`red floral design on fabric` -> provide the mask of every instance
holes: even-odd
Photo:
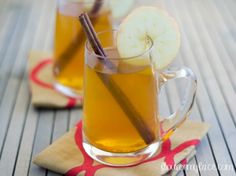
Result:
[[[80,173],[85,171],[85,176],[94,176],[97,170],[107,167],[107,168],[111,168],[111,166],[107,166],[102,164],[100,164],[93,166],[93,159],[89,157],[83,148],[82,143],[82,121],[81,121],[77,124],[77,128],[74,136],[76,144],[81,152],[84,158],[82,165],[73,168],[69,170],[66,174],[66,176],[76,176]],[[174,159],[175,155],[179,153],[187,148],[191,146],[195,146],[201,142],[197,139],[189,140],[179,145],[173,149],[171,149],[171,143],[170,139],[169,139],[162,143],[160,154],[157,155],[149,159],[144,161],[143,163],[146,163],[157,160],[164,157],[164,160],[169,169],[173,168],[175,165]],[[183,166],[186,165],[188,160],[184,159],[180,162]],[[129,166],[127,167],[131,167],[133,166]]]
[[[61,93],[57,91],[54,87],[52,83],[48,83],[43,80],[40,79],[39,76],[38,76],[41,71],[48,65],[53,63],[52,60],[53,59],[44,59],[36,65],[32,70],[30,74],[30,77],[31,81],[40,86],[46,89],[50,89],[55,91],[61,94]],[[70,97],[66,96],[62,94],[64,96],[68,98],[68,102],[67,103],[66,108],[72,108],[76,105],[77,99]],[[78,100],[82,101],[82,97]]]

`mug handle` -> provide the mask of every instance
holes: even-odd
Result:
[[[169,138],[178,127],[182,125],[182,124],[186,119],[189,115],[195,98],[197,86],[197,79],[195,75],[191,69],[186,67],[181,67],[180,69],[176,71],[172,70],[168,70],[160,73],[159,79],[160,85],[160,87],[168,81],[171,80],[176,79],[183,78],[188,80],[188,83],[186,93],[182,101],[181,102],[180,106],[177,110],[177,111],[172,114],[164,119],[161,123],[163,130],[163,127],[167,126],[170,128],[166,129],[168,130],[162,131],[161,137],[161,141],[164,141]]]

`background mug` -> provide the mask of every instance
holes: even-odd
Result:
[[[89,0],[85,2],[81,1],[69,0],[57,0],[56,20],[55,27],[54,52],[54,62],[53,71],[56,82],[55,83],[55,88],[64,94],[72,97],[76,97],[82,93],[83,83],[84,59],[84,46],[86,39],[86,37],[80,24],[78,20],[78,17],[81,13],[86,12],[88,13],[94,26],[97,31],[102,31],[106,29],[112,29],[111,13],[109,7],[108,9],[109,1],[107,0]]]

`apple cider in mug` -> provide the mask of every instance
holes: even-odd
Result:
[[[130,60],[127,62],[121,62],[117,63],[117,70],[113,72],[105,70],[103,67],[98,68],[94,68],[93,65],[87,62],[85,68],[85,91],[84,118],[83,124],[84,126],[84,132],[88,141],[99,149],[112,152],[133,152],[144,148],[148,146],[142,138],[137,130],[130,121],[127,115],[108,89],[103,83],[98,75],[99,74],[105,75],[116,84],[133,106],[133,107],[142,117],[142,121],[148,126],[150,131],[154,136],[152,141],[148,141],[151,143],[159,139],[159,121],[157,117],[158,113],[157,98],[157,82],[154,74],[152,68],[149,63],[135,66],[135,64],[142,60],[142,58],[135,58]],[[108,57],[113,57],[118,55],[116,50],[108,49],[106,51]]]
[[[84,33],[78,20],[78,15],[85,11],[89,13],[93,24],[96,30],[97,31],[108,30],[112,28],[110,18],[110,12],[108,7],[107,9],[107,1],[103,0],[97,1],[89,0],[85,2],[66,0],[59,0],[57,9],[56,18],[55,36],[54,45],[54,58],[55,56],[54,65],[54,74],[57,84],[61,85],[71,89],[76,93],[81,92],[83,83],[84,57],[84,46],[86,38]]]

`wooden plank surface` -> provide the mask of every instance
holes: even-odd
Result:
[[[28,84],[28,79],[26,67],[28,52],[34,49],[48,51],[52,51],[55,14],[55,0],[0,0],[0,167],[1,175],[6,176],[59,176],[57,174],[38,167],[32,163],[32,157],[57,139],[77,123],[76,122],[82,117],[82,109],[66,110],[36,110],[31,104],[31,97]],[[155,1],[167,9],[176,19],[180,25],[182,44],[180,53],[177,58],[175,67],[185,65],[193,69],[198,78],[198,91],[195,105],[190,118],[194,120],[207,122],[211,124],[211,128],[207,136],[202,140],[201,144],[197,149],[197,154],[189,163],[195,165],[207,164],[220,166],[227,164],[233,168],[230,170],[206,170],[197,168],[192,170],[183,170],[177,175],[194,176],[213,176],[217,175],[228,176],[232,176],[236,175],[235,169],[236,159],[236,110],[235,106],[236,98],[236,76],[236,0],[181,0],[175,1],[171,0]],[[160,98],[162,102],[160,106],[162,115],[165,116],[174,111],[179,104],[182,96],[184,87],[171,81],[162,91]],[[139,1],[140,4],[147,4],[147,1]]]
[[[190,9],[191,5],[185,6],[183,1],[178,1],[179,5],[175,4],[168,4],[177,11],[177,7],[182,12],[178,14],[180,20],[178,22],[182,23],[181,28],[183,33],[182,36],[183,42],[182,58],[185,62],[184,63],[190,67],[196,72],[199,79],[198,93],[197,98],[197,104],[200,111],[200,115],[203,116],[203,120],[211,123],[211,128],[209,132],[209,141],[210,147],[213,153],[214,160],[219,164],[230,164],[234,165],[234,162],[231,161],[232,155],[229,149],[226,141],[230,139],[229,139],[224,136],[224,132],[231,134],[226,131],[235,131],[235,127],[231,117],[225,103],[223,99],[223,95],[219,91],[219,86],[216,82],[216,77],[211,70],[214,65],[211,65],[208,63],[211,58],[207,58],[207,50],[212,46],[203,47],[205,39],[201,41],[198,33],[205,35],[199,29],[199,24],[193,17],[197,13]],[[235,172],[223,171],[217,171],[222,175],[231,175]],[[222,123],[225,124],[225,129],[222,130]],[[235,142],[231,136],[232,142],[236,143]],[[217,115],[216,111],[221,114]],[[190,11],[192,15],[190,19],[190,17]],[[209,154],[205,156],[209,158]],[[191,1],[192,4],[195,1]],[[209,173],[205,174],[209,176]],[[194,5],[197,6],[196,2]],[[213,96],[208,96],[211,94]]]

